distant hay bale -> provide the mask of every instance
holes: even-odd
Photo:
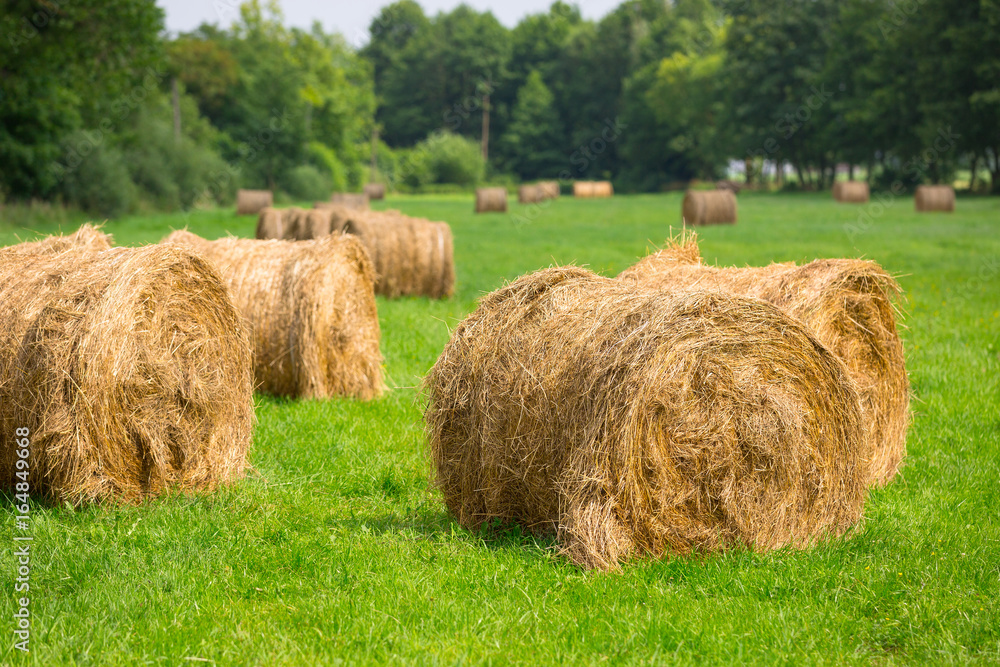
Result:
[[[915,211],[920,212],[940,211],[943,212],[953,212],[955,208],[955,192],[952,186],[944,185],[924,185],[917,188],[915,194]]]
[[[737,223],[737,202],[734,193],[727,189],[704,191],[688,190],[685,194],[682,204],[682,220],[686,225],[733,224]]]
[[[451,513],[469,530],[494,520],[517,523],[534,534],[555,534],[565,555],[583,567],[609,569],[626,560],[744,545],[757,550],[806,545],[825,536],[841,533],[859,520],[866,493],[859,451],[862,429],[858,397],[843,365],[805,327],[766,302],[722,293],[649,291],[572,266],[538,271],[482,298],[478,309],[459,325],[425,381],[428,404],[425,417],[437,484]]]
[[[266,241],[232,238],[208,241],[186,231],[175,231],[163,241],[193,247],[218,267],[235,303],[251,325],[255,379],[258,387],[269,394],[306,398],[324,398],[340,395],[366,400],[380,396],[383,390],[379,325],[373,288],[373,272],[366,251],[356,239],[339,235],[308,242]]]
[[[381,200],[385,198],[386,192],[386,187],[384,184],[376,183],[369,183],[364,185],[363,192],[370,200]]]
[[[168,490],[209,490],[243,477],[254,418],[251,362],[247,331],[221,280],[209,263],[188,249],[156,246],[96,250],[86,245],[32,255],[19,250],[0,250],[0,394],[0,489],[12,490],[16,481],[15,428],[30,430],[30,490],[76,505],[99,500],[138,502]]]
[[[369,210],[369,194],[364,193],[334,193],[331,198],[330,204],[343,206],[347,208],[359,210]],[[314,206],[319,209],[324,202],[319,202]]]
[[[263,208],[273,206],[273,195],[271,191],[267,190],[248,190],[240,189],[237,194],[237,215],[251,215],[258,214]]]
[[[270,207],[266,207],[260,211],[255,235],[257,239],[280,239],[284,238],[285,229],[284,214],[283,210]]]
[[[114,237],[101,231],[99,227],[87,222],[72,234],[63,236],[53,235],[36,241],[26,242],[2,248],[2,251],[26,254],[55,254],[73,248],[81,248],[96,251],[106,250],[112,247]]]
[[[608,181],[577,181],[573,183],[574,198],[605,198],[613,196],[613,185]]]
[[[832,193],[835,201],[842,203],[864,203],[869,201],[870,195],[869,187],[867,183],[862,181],[838,181],[833,185]]]
[[[766,267],[718,268],[701,264],[696,237],[691,235],[645,258],[621,274],[618,279],[646,288],[658,288],[668,292],[685,289],[719,290],[768,301],[805,324],[814,335],[844,362],[859,391],[866,430],[862,452],[865,463],[870,469],[868,484],[884,485],[894,478],[906,454],[906,434],[909,423],[909,386],[902,343],[897,330],[895,304],[901,291],[895,280],[874,262],[850,259],[816,260],[800,267],[793,263],[775,264]]]
[[[522,204],[539,203],[546,199],[545,194],[540,185],[520,185],[518,191],[518,201]]]
[[[538,187],[542,190],[542,194],[545,199],[557,199],[560,195],[560,186],[558,181],[544,181],[538,183]]]
[[[333,206],[303,210],[299,214],[295,228],[295,240],[306,240],[319,239],[329,235],[334,231],[334,224],[335,210]]]
[[[475,213],[492,212],[505,212],[508,210],[507,193],[506,189],[501,187],[495,187],[491,188],[478,188],[476,191]]]
[[[343,228],[344,232],[358,237],[371,256],[376,275],[376,293],[392,298],[403,296],[427,296],[433,298],[447,298],[453,294],[455,279],[452,232],[446,223],[408,217],[394,212],[351,212]]]

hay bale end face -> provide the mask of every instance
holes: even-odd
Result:
[[[363,186],[363,193],[371,200],[381,200],[385,198],[386,194],[386,187],[384,184],[376,183],[369,183]]]
[[[255,235],[257,239],[279,239],[284,238],[285,226],[284,211],[271,207],[264,207],[259,214]]]
[[[237,215],[256,215],[263,209],[267,207],[273,206],[273,195],[271,191],[267,190],[248,190],[240,189],[237,194]]]
[[[865,203],[869,201],[870,196],[870,192],[868,184],[862,181],[843,181],[834,183],[832,193],[835,201],[842,203]]]
[[[169,235],[163,242],[191,246],[217,265],[235,303],[252,327],[253,368],[258,388],[270,394],[306,398],[349,396],[365,400],[380,396],[383,390],[379,325],[373,288],[374,274],[366,252],[356,238],[330,234],[321,240],[305,242],[264,241],[230,238],[210,242],[183,230]]]
[[[906,454],[906,434],[909,423],[909,386],[903,347],[896,325],[896,303],[900,294],[899,284],[875,262],[850,259],[817,260],[805,265],[775,264],[765,267],[721,268],[702,265],[696,238],[693,234],[645,258],[621,274],[619,279],[641,288],[654,288],[669,292],[686,289],[714,290],[768,301],[807,326],[816,337],[844,362],[859,391],[865,431],[862,447],[862,457],[868,470],[867,482],[872,485],[883,485],[893,480]]]
[[[613,196],[613,187],[610,181],[576,181],[573,185],[574,198],[607,198]]]
[[[929,212],[933,211],[944,212],[953,212],[955,208],[955,192],[953,187],[946,185],[924,185],[917,188],[915,194],[915,210],[918,212]]]
[[[609,569],[626,560],[746,545],[761,551],[786,545],[804,546],[824,536],[842,532],[859,520],[865,496],[864,471],[858,455],[862,430],[858,397],[842,363],[796,321],[763,301],[710,292],[661,293],[571,267],[545,270],[522,278],[482,299],[478,309],[459,325],[425,382],[428,401],[425,417],[438,487],[450,512],[469,530],[495,519],[515,523],[536,534],[556,534],[564,553],[580,566]]]
[[[686,192],[682,204],[682,223],[689,225],[732,224],[737,223],[737,203],[735,194],[731,190],[725,189],[702,191],[690,190]]]
[[[217,273],[203,258],[188,249],[158,246],[107,249],[99,252],[85,246],[50,254],[30,254],[14,250],[0,250],[0,299],[5,303],[0,322],[0,468],[3,489],[12,489],[16,480],[15,428],[30,429],[30,487],[59,501],[75,504],[109,499],[135,503],[169,490],[209,490],[243,477],[254,419],[251,362],[247,330]]]
[[[476,193],[475,213],[493,212],[505,212],[508,210],[507,193],[506,189],[501,187],[493,188],[477,188]]]

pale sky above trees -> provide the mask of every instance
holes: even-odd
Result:
[[[313,0],[280,0],[287,24],[308,29],[314,20],[319,20],[326,30],[340,32],[355,46],[368,42],[368,26],[382,7],[391,4],[391,0],[336,0],[328,2],[317,2]],[[203,22],[216,23],[228,28],[236,15],[240,0],[158,0],[157,4],[166,10],[166,27],[172,32],[191,31]],[[548,11],[550,0],[464,0],[466,4],[479,11],[490,10],[506,27],[513,27],[525,15]],[[599,19],[619,4],[622,0],[579,0],[576,4],[586,19]],[[460,4],[463,0],[419,0],[425,12],[429,17],[440,11],[450,11]]]

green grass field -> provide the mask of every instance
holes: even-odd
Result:
[[[405,662],[420,663],[672,664],[745,662],[794,664],[997,663],[1000,650],[1000,198],[959,199],[956,214],[915,214],[911,197],[864,207],[834,204],[828,194],[740,195],[740,224],[700,230],[704,258],[727,266],[843,256],[873,258],[897,276],[908,297],[904,334],[914,411],[907,463],[894,484],[870,494],[862,524],[848,536],[805,551],[746,552],[628,564],[620,574],[583,573],[554,554],[553,545],[513,531],[491,540],[460,529],[428,486],[430,471],[424,448],[419,384],[449,338],[449,329],[474,308],[478,297],[520,274],[555,264],[578,263],[612,276],[665,239],[679,224],[680,194],[577,201],[566,197],[535,211],[514,204],[510,215],[473,215],[471,196],[399,197],[382,205],[452,224],[458,280],[456,297],[448,301],[378,299],[387,376],[392,392],[372,403],[344,400],[293,402],[258,395],[258,423],[251,458],[254,469],[245,481],[212,495],[167,497],[140,507],[54,507],[36,503],[31,574],[32,650],[27,659],[13,648],[14,571],[12,514],[2,523],[3,664],[214,664],[287,665]],[[221,211],[130,218],[106,224],[122,246],[154,242],[183,225],[204,236],[252,235],[256,220]],[[0,223],[0,244],[35,235]]]

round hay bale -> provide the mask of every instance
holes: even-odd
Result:
[[[597,181],[592,184],[592,197],[597,198],[608,198],[613,196],[613,187],[611,181]]]
[[[723,293],[644,290],[573,266],[528,275],[483,298],[477,310],[459,325],[426,380],[428,402],[425,417],[437,482],[449,510],[463,526],[473,530],[488,521],[515,522],[535,534],[555,534],[568,557],[583,567],[614,568],[624,560],[745,545],[757,550],[806,545],[827,535],[841,533],[859,520],[866,494],[858,452],[862,431],[858,397],[842,363],[800,324],[766,302]]]
[[[573,194],[575,198],[591,198],[595,196],[594,191],[595,182],[590,181],[575,181],[573,184]]]
[[[376,273],[376,293],[392,298],[403,296],[427,296],[433,298],[447,298],[453,294],[455,278],[453,255],[453,240],[450,227],[445,223],[413,218],[396,213],[366,212],[353,211],[343,228],[344,232],[358,237],[370,254]]]
[[[793,263],[775,264],[765,267],[723,268],[702,265],[696,239],[693,234],[645,258],[618,276],[621,280],[643,287],[658,288],[669,292],[680,289],[718,290],[768,301],[805,324],[814,335],[844,362],[859,391],[865,427],[862,456],[869,471],[868,484],[884,485],[894,478],[906,454],[906,434],[909,423],[909,386],[902,343],[897,330],[895,304],[901,292],[898,283],[875,262],[850,259],[817,260],[802,266]]]
[[[682,204],[682,222],[687,225],[701,225],[727,223],[734,225],[737,221],[737,204],[735,195],[730,189],[704,191],[688,190],[685,194]]]
[[[522,204],[539,203],[546,199],[545,195],[540,185],[521,185],[518,189],[518,201]]]
[[[295,240],[306,240],[319,239],[329,235],[334,231],[334,208],[323,207],[304,210],[300,213],[295,227],[296,235]]]
[[[542,194],[545,199],[557,199],[560,195],[560,186],[558,181],[544,181],[537,184],[542,191]]]
[[[835,183],[833,190],[833,194],[835,201],[842,203],[864,203],[869,201],[870,196],[870,192],[868,184],[862,181],[844,181]]]
[[[920,212],[940,211],[943,212],[953,212],[955,207],[955,192],[953,187],[946,185],[924,185],[917,188],[915,194],[915,211]]]
[[[364,193],[334,193],[331,198],[331,204],[343,206],[342,207],[359,210],[369,210],[369,195]],[[321,203],[318,201],[315,207],[319,208]]]
[[[271,191],[267,190],[248,190],[240,189],[237,194],[237,215],[256,215],[264,208],[273,206],[273,195]]]
[[[271,207],[265,207],[260,211],[255,235],[257,239],[279,239],[284,238],[284,211]]]
[[[492,188],[478,188],[476,191],[475,213],[492,212],[505,212],[508,210],[507,193],[506,189],[501,187],[496,187]]]
[[[306,398],[324,398],[340,395],[366,400],[380,396],[383,390],[379,324],[373,288],[373,271],[366,252],[356,239],[339,235],[308,242],[265,241],[231,238],[208,241],[186,231],[175,231],[163,241],[195,248],[218,267],[236,305],[251,324],[255,380],[259,389],[270,394]]]
[[[384,184],[376,183],[369,183],[364,185],[363,192],[370,200],[381,200],[385,198],[386,192],[386,187]]]
[[[80,503],[109,499],[135,503],[168,490],[210,490],[243,476],[254,422],[251,361],[247,330],[214,268],[190,249],[170,247],[114,248],[98,252],[84,246],[46,255],[0,250],[0,299],[5,304],[0,319],[0,428],[4,434],[0,451],[0,476],[4,490],[14,488],[17,457],[13,438],[17,427],[30,431],[30,488],[62,502]]]
[[[113,237],[101,231],[99,227],[86,222],[75,232],[69,235],[61,236],[54,235],[36,241],[26,242],[3,248],[4,252],[14,252],[24,254],[56,254],[72,248],[80,248],[95,251],[107,250],[113,246]]]
[[[831,193],[835,201],[839,201],[841,196],[842,181],[835,181],[831,188]]]

